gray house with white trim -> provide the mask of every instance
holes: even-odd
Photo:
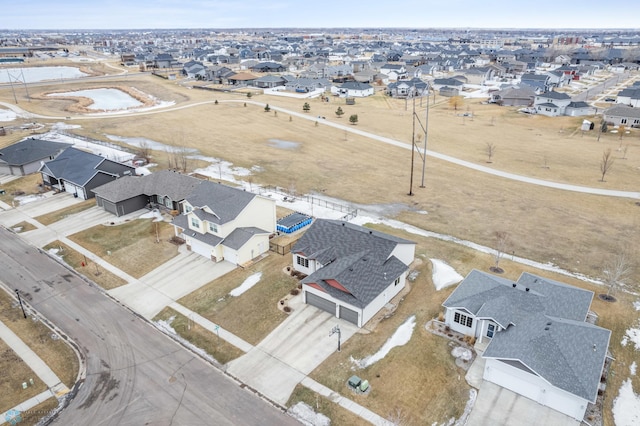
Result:
[[[91,190],[95,195],[97,205],[101,207],[106,211],[118,216],[122,216],[144,208],[150,205],[161,206],[169,210],[181,211],[181,203],[203,180],[169,170],[164,170],[144,176],[126,176]]]
[[[640,108],[636,108],[624,105],[616,105],[606,110],[603,115],[606,122],[616,126],[634,127],[636,128],[640,127]]]
[[[317,219],[291,249],[294,269],[307,275],[302,281],[303,298],[304,302],[361,327],[366,323],[405,287],[409,266],[414,260],[415,246],[414,242],[386,234],[346,222],[335,220]]]
[[[482,356],[486,360],[483,378],[571,417],[581,421],[589,403],[595,403],[607,355],[611,331],[586,322],[593,296],[593,292],[524,272],[516,281],[473,270],[458,286],[443,304],[445,308],[445,322],[452,330],[478,338],[480,344],[489,342]]]
[[[43,163],[39,169],[43,179],[44,186],[57,191],[70,193],[81,199],[89,199],[94,197],[93,189],[124,176],[135,175],[135,167],[107,159],[101,156],[77,149],[73,147],[68,147],[53,160]]]
[[[73,145],[69,144],[29,138],[0,149],[0,174],[22,176],[37,172],[43,161],[49,161],[54,159],[67,148]]]

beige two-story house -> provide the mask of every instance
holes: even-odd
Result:
[[[276,200],[239,189],[204,180],[194,191],[181,202],[183,214],[175,217],[173,223],[176,235],[184,239],[189,250],[211,259],[215,262],[224,260],[239,265],[245,264],[265,253],[269,250],[269,236],[276,232]]]

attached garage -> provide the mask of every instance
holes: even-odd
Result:
[[[205,257],[210,258],[211,256],[211,247],[204,243],[200,241],[193,238],[190,238],[188,242],[192,251]]]
[[[322,310],[328,312],[334,316],[336,312],[336,304],[333,302],[325,299],[319,296],[309,292],[305,292],[306,298],[305,302]]]
[[[358,312],[355,311],[345,307],[341,305],[339,308],[339,318],[343,319],[354,324],[358,327],[358,322],[359,316]]]

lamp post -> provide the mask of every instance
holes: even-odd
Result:
[[[340,342],[341,340],[341,332],[339,326],[340,325],[336,325],[331,331],[329,335],[330,336],[331,336],[336,333],[338,334],[338,346],[337,351],[340,352],[341,350]]]
[[[26,312],[25,312],[23,304],[21,299],[20,294],[18,289],[15,289],[22,312],[25,319],[27,318]]]

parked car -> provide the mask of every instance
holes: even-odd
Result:
[[[606,102],[615,102],[616,100],[616,99],[611,97],[607,97],[603,100]]]

